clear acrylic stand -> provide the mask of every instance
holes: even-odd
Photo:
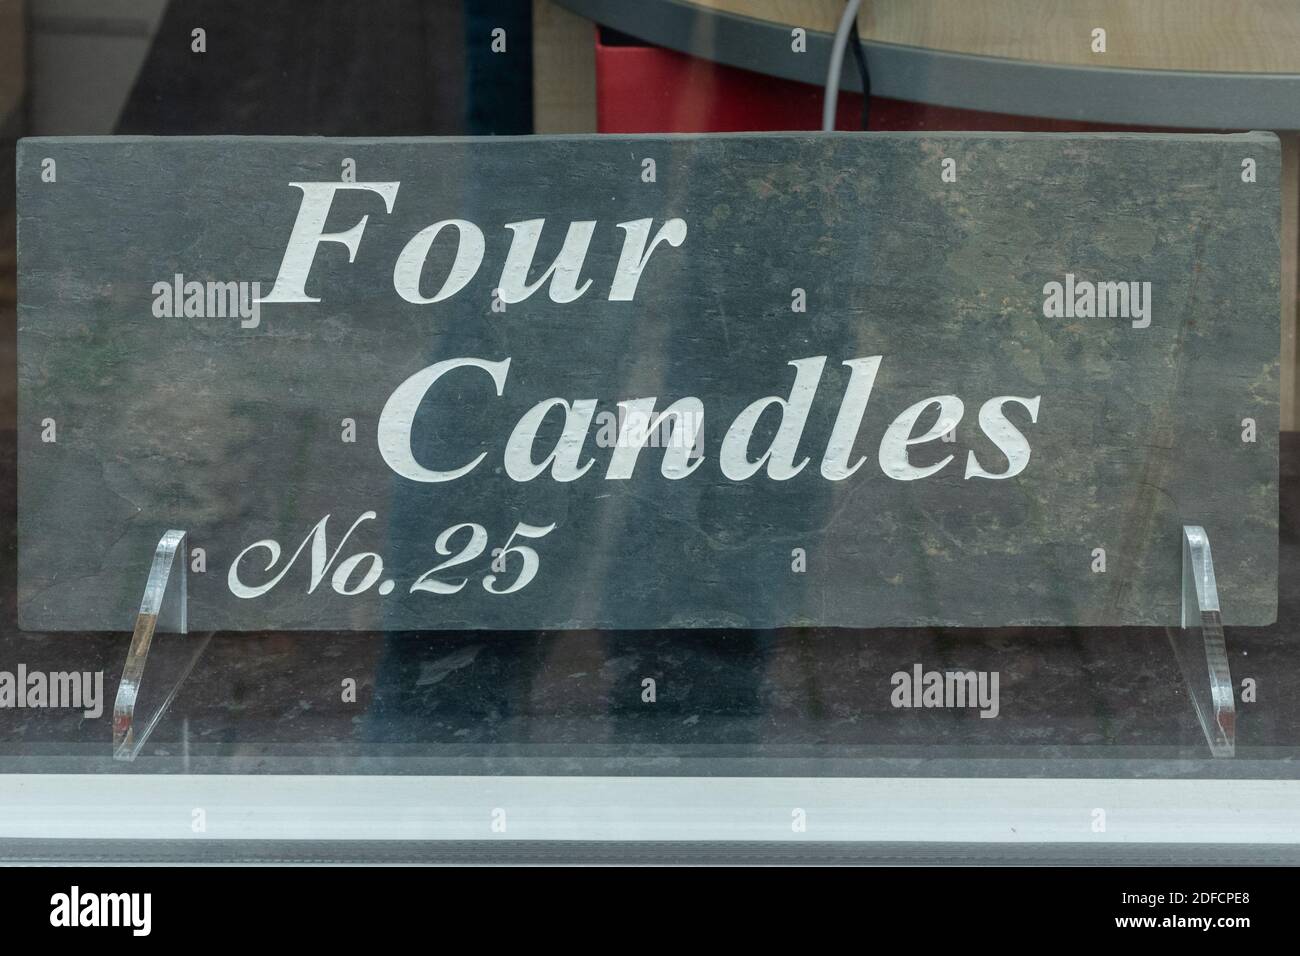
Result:
[[[1170,639],[1198,718],[1213,756],[1232,757],[1235,752],[1235,696],[1226,650],[1213,563],[1207,534],[1201,526],[1184,525],[1182,535],[1182,597],[1181,630],[1169,630]]]
[[[208,645],[211,634],[189,636],[187,622],[185,531],[170,530],[161,537],[153,559],[114,706],[113,741],[115,760],[133,761]],[[1227,655],[1208,534],[1200,526],[1184,525],[1182,533],[1182,589],[1181,628],[1167,632],[1197,715],[1213,757],[1232,757],[1235,753],[1235,696]],[[152,682],[161,687],[162,701],[147,719],[137,719],[145,668],[156,635],[177,635],[167,650],[155,649],[154,660],[165,659],[164,666],[155,666]]]
[[[186,535],[184,531],[170,530],[163,535],[156,548],[114,705],[113,726],[114,759],[129,761],[134,759],[169,706],[206,647],[211,634],[189,635],[187,618]],[[154,664],[149,686],[159,688],[160,704],[145,718],[137,712],[148,713],[148,708],[141,708],[143,678],[152,647]],[[176,635],[169,640],[162,640],[162,635]],[[155,635],[160,637],[155,648]]]

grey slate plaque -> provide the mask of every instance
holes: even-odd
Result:
[[[206,563],[189,577],[191,625],[201,629],[1115,625],[1178,624],[1181,525],[1208,529],[1226,624],[1265,625],[1276,617],[1279,316],[1279,148],[1274,136],[962,134],[958,133],[387,140],[280,138],[27,139],[19,145],[19,617],[27,629],[129,629],[156,541],[167,528],[185,529]],[[648,402],[659,412],[679,402],[669,447],[639,447]],[[227,316],[240,293],[261,293],[256,314]]]

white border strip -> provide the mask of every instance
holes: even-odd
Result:
[[[843,841],[945,843],[1141,843],[1300,844],[1300,781],[929,778],[226,775],[121,775],[0,774],[0,839],[472,840]],[[802,810],[805,829],[795,828]]]

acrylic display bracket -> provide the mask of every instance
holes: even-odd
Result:
[[[134,759],[172,702],[205,649],[212,634],[190,635],[187,618],[186,535],[185,531],[169,530],[162,536],[155,551],[118,689],[113,711],[113,750],[115,759],[129,761]],[[150,674],[152,696],[161,696],[161,702],[144,713],[138,713],[146,667],[152,651],[154,664]],[[163,635],[174,636],[164,642]]]
[[[1182,582],[1181,629],[1169,629],[1169,637],[1193,706],[1212,754],[1216,757],[1232,757],[1235,752],[1236,711],[1233,683],[1229,668],[1210,544],[1205,530],[1201,526],[1184,525],[1182,531]]]

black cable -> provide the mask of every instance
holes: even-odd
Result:
[[[869,72],[858,31],[857,18],[854,18],[849,37],[849,42],[852,47],[854,57],[858,70],[863,93],[862,120],[862,129],[866,131],[869,127],[871,87]]]

